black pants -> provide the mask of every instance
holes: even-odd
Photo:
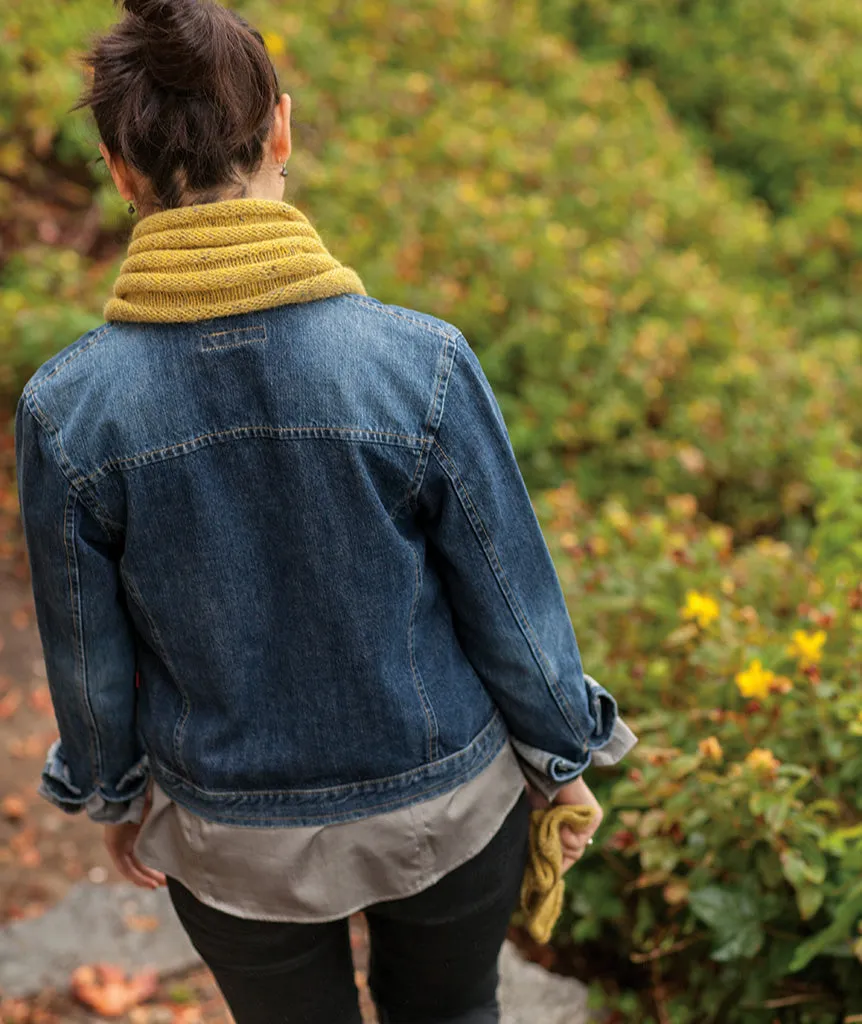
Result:
[[[521,798],[494,838],[477,856],[416,896],[367,908],[371,947],[369,983],[383,1023],[399,1024],[497,1024],[497,960],[516,901],[527,855],[529,805],[525,796]],[[170,895],[181,922],[222,990],[237,1024],[361,1024],[346,920],[323,924],[294,924],[240,919],[204,905],[177,881],[169,878]]]

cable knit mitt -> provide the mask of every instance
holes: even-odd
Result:
[[[549,941],[562,909],[564,886],[562,867],[563,853],[560,831],[561,827],[568,827],[576,833],[585,830],[593,819],[593,811],[590,807],[578,805],[558,805],[545,810],[537,810],[532,813],[530,831],[530,857],[521,887],[521,908],[525,916],[527,930],[536,943],[545,944]]]

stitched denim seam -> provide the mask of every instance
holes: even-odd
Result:
[[[112,519],[90,486],[88,478],[84,478],[74,466],[62,445],[58,429],[32,393],[27,404],[28,410],[47,436],[54,452],[58,468],[71,487],[76,490],[83,505],[110,536],[116,536],[122,533],[122,526]]]
[[[80,477],[76,482],[92,482],[114,470],[128,470],[137,469],[176,457],[190,454],[222,439],[321,440],[340,440],[356,443],[367,443],[388,445],[415,450],[426,442],[420,437],[354,427],[317,427],[311,426],[278,428],[256,425],[232,428],[197,436],[171,445],[108,461],[86,476]]]
[[[437,757],[439,738],[439,725],[432,705],[430,701],[415,659],[415,616],[421,592],[422,575],[419,558],[414,546],[410,546],[414,561],[414,593],[408,623],[408,652],[414,682],[428,726],[428,745],[429,761],[433,762]]]
[[[375,312],[382,313],[424,329],[430,333],[436,334],[447,339],[452,338],[452,333],[421,320],[411,317],[395,311],[383,304],[378,305],[354,294],[348,294],[344,297]]]
[[[211,338],[246,332],[258,331],[263,333],[263,338],[251,340],[266,340],[266,329],[265,324],[259,324],[246,327],[200,334],[200,339],[205,340]]]
[[[161,770],[173,776],[185,787],[205,797],[228,798],[246,798],[277,797],[300,798],[310,796],[344,795],[349,796],[358,790],[362,791],[367,786],[409,781],[413,777],[428,771],[429,765],[425,764],[399,774],[387,776],[360,783],[339,784],[334,786],[316,787],[300,790],[291,789],[243,790],[222,790],[201,788],[174,772],[151,753],[151,763],[158,763]],[[496,725],[500,724],[502,716],[496,707],[491,717],[480,730],[467,747],[436,761],[435,765],[456,765],[469,757],[474,748],[486,739]]]
[[[78,564],[76,537],[76,508],[79,498],[77,491],[70,487],[67,493],[63,516],[65,557],[69,584],[70,606],[78,680],[79,697],[86,713],[88,740],[91,761],[95,770],[95,782],[97,786],[101,785],[102,771],[102,761],[100,739],[89,693],[81,600],[80,570]]]
[[[260,325],[254,327],[240,328],[230,331],[215,332],[211,334],[200,334],[202,341],[199,351],[204,352],[227,350],[257,343],[266,343],[268,339],[265,326]],[[257,336],[250,336],[237,341],[220,344],[207,344],[208,339],[218,337],[248,333],[252,332],[256,332]]]
[[[425,433],[428,437],[428,442],[420,455],[408,493],[409,506],[415,510],[429,460],[431,449],[442,420],[447,392],[453,369],[458,347],[458,337],[451,338],[447,336],[438,361],[437,383],[425,426]]]
[[[453,780],[448,778],[409,795],[410,804],[404,805],[404,796],[381,804],[375,803],[369,808],[375,813],[381,813],[404,806],[411,806],[421,800],[451,789]],[[173,777],[183,787],[205,796],[222,795],[228,798],[241,797],[246,794],[229,792],[203,790],[187,782],[156,759],[152,758],[164,775]],[[261,819],[257,814],[243,814],[231,809],[228,815],[231,820],[290,822],[307,818],[308,814],[284,815]],[[469,778],[462,779],[461,775],[455,775],[455,785],[476,777],[492,759],[498,755],[504,745],[500,744],[481,755],[480,760],[469,769]],[[259,791],[251,795],[266,797],[290,795],[290,791],[279,791]],[[424,768],[417,768],[410,773],[420,772]],[[470,747],[459,753],[469,752]],[[348,813],[357,813],[362,808]]]
[[[62,369],[81,355],[98,342],[111,327],[111,323],[105,323],[102,327],[97,330],[87,343],[71,353],[60,362],[53,370],[40,380],[34,383],[29,385],[25,393],[29,397],[34,397],[37,390],[40,390],[45,383],[54,376]]]
[[[539,640],[517,599],[501,564],[489,532],[477,509],[473,500],[453,461],[435,439],[434,447],[437,460],[452,486],[482,548],[510,610],[521,631],[534,658],[564,718],[579,742],[583,742],[575,713],[561,689]]]
[[[159,631],[146,606],[139,589],[131,576],[125,572],[121,572],[122,579],[124,584],[131,594],[141,613],[149,626],[155,648],[170,674],[173,682],[180,694],[183,702],[183,711],[174,729],[172,740],[172,748],[177,764],[187,771],[187,766],[181,755],[180,749],[185,727],[191,712],[191,700],[186,690],[179,681],[180,677],[173,667],[172,662],[166,651]]]

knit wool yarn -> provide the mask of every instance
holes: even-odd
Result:
[[[286,203],[269,200],[237,199],[167,210],[147,216],[137,224],[111,298],[104,307],[105,320],[159,323],[192,322],[348,294],[367,294],[356,272],[340,264],[327,250],[313,226],[299,210]]]
[[[578,805],[558,805],[545,810],[532,811],[529,842],[530,858],[526,868],[521,890],[521,909],[525,917],[526,928],[533,939],[540,944],[547,944],[562,910],[564,890],[564,878],[562,868],[563,854],[560,829],[567,826],[577,833],[587,828],[593,819],[593,811],[590,807]]]

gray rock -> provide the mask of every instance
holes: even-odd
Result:
[[[502,1009],[502,1024],[585,1024],[589,1019],[587,1004],[587,988],[577,980],[551,974],[539,966],[522,960],[513,944],[506,942],[502,953],[500,964],[501,976],[500,997]]]
[[[22,997],[34,994],[46,988],[65,989],[73,970],[81,965],[102,962],[110,963],[131,971],[153,968],[164,974],[182,971],[200,962],[176,918],[166,890],[146,891],[127,884],[103,886],[83,883],[73,888],[62,902],[38,918],[12,924],[0,930],[0,988],[6,996]],[[141,930],[151,917],[157,919],[159,925],[151,930]]]
[[[16,923],[0,929],[0,988],[5,996],[27,997],[48,988],[66,989],[72,972],[80,965],[107,962],[131,971],[153,968],[163,975],[185,971],[201,962],[174,915],[166,889],[146,891],[127,885],[104,886],[82,883],[72,889],[64,901],[38,918]],[[501,1024],[587,1024],[587,989],[577,981],[550,974],[538,966],[524,961],[509,942],[502,951],[500,996],[503,1010]],[[149,917],[158,919],[158,927],[148,930],[129,926],[145,924]]]

